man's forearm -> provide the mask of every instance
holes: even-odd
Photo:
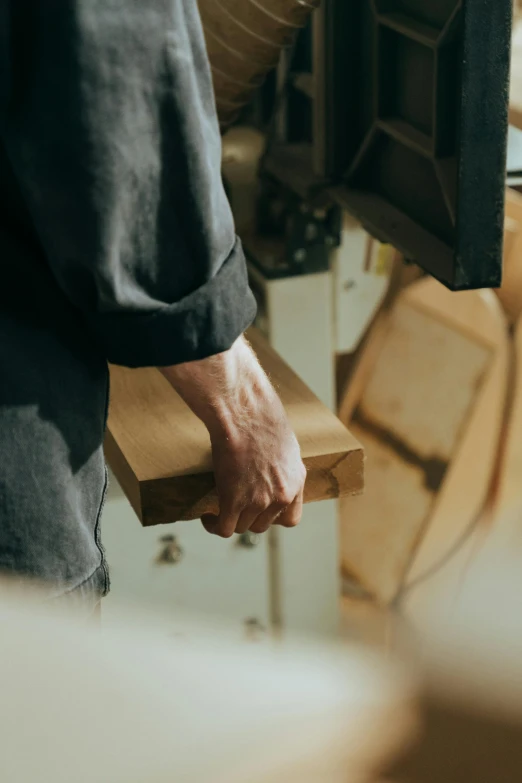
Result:
[[[274,523],[293,528],[300,520],[306,471],[301,460],[299,447],[279,398],[246,340],[240,337],[229,351],[203,360],[161,369],[163,374],[207,427],[211,438],[216,485],[220,507],[219,517],[210,515],[202,521],[208,531],[224,537],[248,531],[263,533]]]
[[[245,418],[254,413],[261,397],[271,399],[275,407],[280,407],[281,404],[269,380],[260,366],[257,358],[244,337],[240,337],[229,351],[202,360],[160,369],[161,371],[195,414],[202,420],[212,436],[221,431],[232,437],[242,429]]]
[[[4,0],[8,8],[9,70],[0,76],[0,90],[10,93],[0,125],[1,179],[7,176],[2,167],[6,156],[10,170],[5,185],[18,192],[35,230],[51,274],[92,333],[109,362],[133,367],[177,364],[203,358],[228,349],[255,317],[255,300],[248,287],[245,260],[222,183],[220,136],[203,33],[196,2],[153,0],[63,0],[56,2]]]

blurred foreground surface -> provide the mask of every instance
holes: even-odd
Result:
[[[416,651],[417,666],[423,673],[421,704],[421,730],[413,747],[405,749],[386,770],[384,777],[387,783],[516,783],[522,779],[522,523],[517,515],[510,519],[499,520],[477,550],[452,600],[435,601],[426,612],[421,633],[422,644]]]
[[[161,617],[123,615],[102,629],[6,589],[2,589],[0,653],[0,780],[12,783],[91,783],[156,783],[181,780],[185,783],[454,783],[511,783],[520,780],[522,768],[522,620],[520,611],[522,534],[518,520],[499,522],[476,553],[453,600],[436,601],[426,609],[424,626],[413,635],[402,634],[391,644],[399,663],[373,649],[357,646],[317,646],[304,641],[250,643],[238,640],[219,627],[206,627],[182,618],[167,638]]]
[[[125,616],[101,629],[34,602],[33,596],[16,596],[4,588],[0,614],[2,633],[0,637],[0,780],[12,783],[161,783],[166,780],[187,783],[344,783],[348,777],[357,783],[372,780],[377,767],[414,730],[413,689],[407,678],[395,667],[381,660],[376,653],[358,649],[331,649],[296,643],[255,645],[237,641],[216,627],[209,630],[182,619],[167,639],[160,618]]]

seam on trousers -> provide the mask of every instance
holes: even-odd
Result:
[[[105,567],[103,562],[97,566],[91,574],[77,584],[67,588],[48,598],[48,601],[53,601],[69,595],[86,587],[89,582],[94,582],[97,574],[102,570],[105,575]],[[102,590],[98,593],[102,597],[107,594]]]
[[[79,583],[66,589],[61,591],[48,600],[59,599],[85,587],[89,581],[93,580],[99,571],[102,570],[104,584],[103,588],[99,593],[100,597],[104,597],[109,593],[110,587],[110,579],[103,545],[101,541],[101,519],[108,488],[108,472],[104,461],[104,484],[95,524],[94,533],[95,542],[100,554],[101,561],[91,574]],[[107,366],[106,398],[104,416],[104,433],[107,425],[109,403],[109,393],[110,380],[109,371]]]
[[[101,556],[101,563],[99,567],[103,568],[104,578],[104,585],[103,596],[107,595],[110,589],[110,579],[105,555],[105,551],[101,539],[101,519],[107,493],[108,483],[108,473],[106,465],[104,463],[104,471],[105,475],[102,496],[98,512],[94,533],[95,541]]]
[[[95,541],[101,556],[101,565],[103,569],[104,577],[104,587],[103,596],[108,595],[110,588],[110,579],[106,559],[105,552],[101,538],[101,519],[107,493],[108,483],[108,473],[103,452],[103,445],[102,447],[102,453],[104,461],[104,485],[101,499],[96,521],[94,533]],[[103,431],[105,435],[107,425],[110,396],[110,375],[108,365],[106,365],[106,394],[104,416],[104,424]]]

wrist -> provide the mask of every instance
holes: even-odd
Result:
[[[249,416],[253,415],[258,407],[260,398],[273,398],[273,403],[277,406],[279,399],[252,350],[245,339],[241,336],[227,352],[206,359],[172,367],[160,368],[163,374],[207,428],[212,439],[223,438],[233,440],[238,437]]]
[[[279,399],[273,387],[246,340],[242,339],[235,344],[229,353],[222,357],[223,364],[220,368],[220,381],[214,385],[201,413],[201,418],[209,431],[212,440],[219,438],[231,441],[240,440],[243,432],[248,426],[250,419],[258,414],[260,402],[270,402],[275,411],[280,403]]]
[[[241,441],[244,432],[249,429],[252,419],[258,419],[260,408],[266,410],[267,405],[275,417],[280,401],[264,372],[255,359],[255,366],[246,364],[240,369],[237,382],[234,386],[216,398],[209,407],[203,420],[211,436],[211,440],[224,439],[232,443]]]

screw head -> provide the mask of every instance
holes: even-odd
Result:
[[[317,238],[318,234],[318,227],[313,223],[308,223],[305,228],[305,238],[307,242],[312,242]]]
[[[259,542],[259,536],[251,531],[247,531],[239,536],[238,543],[241,546],[245,548],[253,548],[257,546]]]
[[[156,558],[156,563],[159,565],[174,565],[180,562],[183,556],[183,551],[175,536],[171,535],[161,536],[159,541],[164,545]]]

